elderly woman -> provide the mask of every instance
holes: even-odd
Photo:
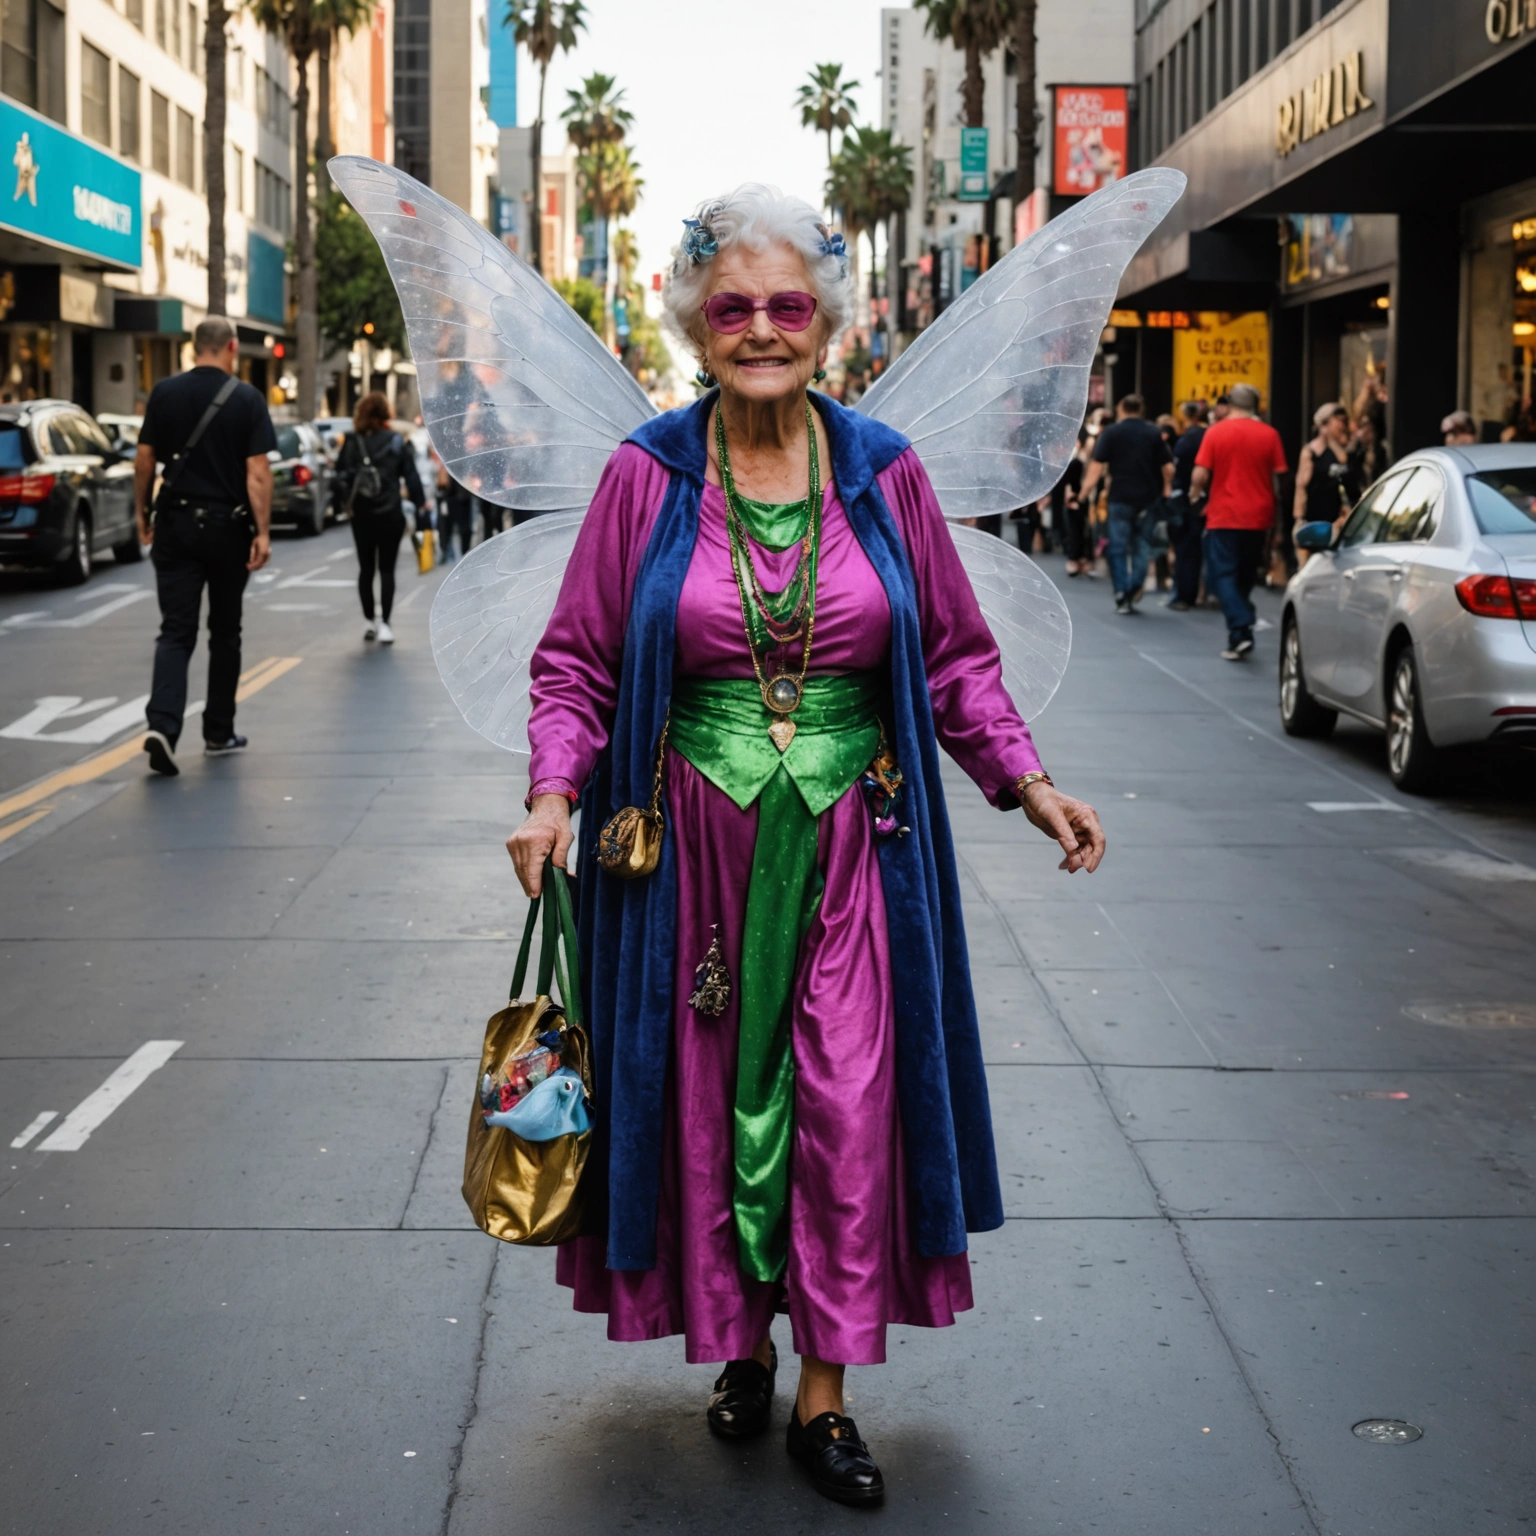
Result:
[[[665,298],[669,320],[698,353],[703,397],[642,426],[609,462],[533,667],[529,817],[507,842],[524,889],[536,895],[547,856],[562,866],[572,843],[571,806],[583,805],[580,922],[598,1091],[590,1200],[602,1232],[562,1247],[556,1271],[580,1310],[605,1313],[617,1341],[683,1333],[690,1362],[726,1361],[706,1410],[714,1433],[741,1438],[768,1428],[777,1363],[770,1324],[785,1311],[802,1367],[786,1445],[828,1497],[855,1504],[881,1499],[882,1475],[843,1405],[844,1366],[884,1362],[887,1325],[946,1326],[973,1303],[965,1234],[1003,1221],[938,750],[941,742],[1000,810],[1017,806],[1064,850],[1063,870],[1095,869],[1105,846],[1093,809],[1055,790],[1002,684],[999,659],[921,465],[900,435],[809,390],[855,303],[842,242],[807,204],[758,185],[701,206],[672,262]],[[598,828],[620,807],[647,804],[659,779],[666,827],[656,872],[627,882],[597,868]]]

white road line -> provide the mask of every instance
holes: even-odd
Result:
[[[1407,807],[1400,806],[1384,800],[1354,802],[1342,801],[1325,801],[1307,802],[1308,808],[1323,814],[1354,812],[1375,812],[1379,811],[1406,814],[1412,814]]]
[[[47,1110],[40,1113],[28,1125],[21,1134],[10,1142],[11,1149],[23,1149],[41,1130],[57,1117],[58,1111]]]
[[[4,622],[8,629],[64,628],[81,628],[91,626],[106,616],[154,594],[149,589],[135,589],[72,618],[45,618],[30,614],[13,615]]]
[[[39,1151],[77,1151],[97,1128],[150,1076],[165,1064],[184,1043],[178,1040],[152,1040],[144,1044],[129,1057],[92,1093],[81,1102],[49,1137],[37,1146]]]

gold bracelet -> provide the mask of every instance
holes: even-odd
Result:
[[[1015,783],[1016,796],[1022,806],[1027,788],[1034,783],[1043,782],[1054,788],[1054,783],[1050,776],[1044,771],[1034,771],[1021,776]]]

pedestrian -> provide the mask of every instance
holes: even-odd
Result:
[[[344,441],[336,465],[337,494],[351,513],[351,526],[359,563],[359,594],[366,623],[363,639],[390,645],[394,638],[389,622],[395,591],[395,568],[398,550],[406,530],[402,485],[416,509],[420,524],[426,522],[426,500],[412,447],[390,425],[389,399],[376,390],[362,397],[353,416],[354,430]],[[379,615],[375,618],[374,577],[377,567],[379,590]]]
[[[1357,414],[1352,441],[1351,453],[1355,463],[1357,477],[1362,493],[1391,466],[1392,458],[1390,446],[1382,436],[1376,414],[1372,411],[1364,411]]]
[[[1470,413],[1464,410],[1456,410],[1445,417],[1440,424],[1444,446],[1463,446],[1476,444],[1479,439],[1476,424]]]
[[[1253,629],[1257,616],[1250,597],[1269,534],[1275,524],[1279,502],[1279,476],[1288,468],[1280,438],[1274,428],[1258,418],[1259,393],[1252,385],[1238,384],[1229,391],[1229,414],[1208,429],[1197,452],[1191,494],[1206,495],[1204,551],[1207,588],[1218,598],[1228,627],[1228,643],[1221,656],[1228,661],[1245,661],[1254,649]]]
[[[445,563],[466,556],[473,544],[475,498],[464,485],[453,477],[439,461],[436,477],[438,490],[439,532]],[[456,536],[457,554],[452,553]]]
[[[1293,506],[1293,522],[1296,527],[1308,522],[1340,523],[1352,509],[1361,492],[1359,463],[1351,453],[1351,436],[1348,412],[1341,402],[1329,402],[1319,407],[1313,417],[1315,435],[1301,450],[1296,476]]]
[[[1063,475],[1051,492],[1052,523],[1066,559],[1065,571],[1069,578],[1091,573],[1086,526],[1087,507],[1080,494],[1085,472],[1085,466],[1090,450],[1090,440],[1086,426],[1079,428],[1076,447]]]
[[[1003,684],[999,657],[921,464],[903,438],[808,386],[857,301],[840,235],[834,248],[817,209],[767,188],[748,187],[702,207],[674,256],[663,300],[671,328],[691,340],[712,387],[693,404],[646,421],[609,460],[533,663],[529,816],[507,843],[524,890],[539,894],[546,858],[564,868],[573,837],[571,809],[590,780],[607,796],[666,794],[665,850],[650,883],[622,883],[600,865],[592,810],[582,811],[583,924],[591,900],[592,1039],[615,1041],[589,1175],[607,1178],[602,1226],[559,1247],[556,1272],[580,1311],[606,1313],[609,1339],[642,1341],[683,1332],[690,1361],[726,1361],[706,1410],[712,1432],[736,1440],[770,1427],[778,1361],[769,1330],[786,1310],[802,1369],[785,1443],[825,1496],[847,1503],[878,1503],[884,1479],[844,1405],[844,1366],[884,1362],[889,1324],[944,1327],[973,1302],[963,1227],[1002,1225],[979,1039],[958,916],[958,884],[939,776],[938,731],[981,786],[1062,842],[1065,870],[1097,866],[1104,841],[1093,809],[1053,789]]]
[[[153,771],[169,777],[179,773],[175,752],[183,729],[190,659],[195,645],[204,588],[208,591],[208,688],[201,722],[206,754],[221,755],[245,749],[249,740],[234,731],[237,686],[241,670],[242,599],[248,577],[268,562],[272,477],[269,456],[278,444],[265,400],[259,390],[235,377],[239,344],[233,321],[211,314],[193,332],[194,367],[156,383],[146,405],[135,457],[135,505],[140,541],[151,544],[161,625],[156,647],[144,747]],[[164,468],[151,515],[150,493],[158,464]]]
[[[1178,531],[1173,540],[1174,568],[1174,595],[1167,605],[1172,611],[1185,612],[1193,608],[1198,600],[1202,562],[1201,553],[1205,524],[1203,498],[1197,499],[1192,495],[1192,479],[1198,450],[1208,428],[1206,407],[1203,401],[1187,401],[1180,406],[1179,415],[1182,429],[1172,448],[1174,471],[1170,498],[1175,508]]]
[[[1100,478],[1108,471],[1108,558],[1117,615],[1131,616],[1142,594],[1152,553],[1148,535],[1159,502],[1172,487],[1173,458],[1158,426],[1145,419],[1143,399],[1133,393],[1118,401],[1115,423],[1100,432],[1083,482],[1082,495],[1091,498]]]

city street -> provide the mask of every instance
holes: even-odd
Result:
[[[178,780],[151,779],[136,745],[156,623],[150,567],[100,565],[81,589],[0,576],[0,1375],[0,1530],[7,1534],[601,1536],[611,1531],[822,1532],[862,1518],[819,1498],[782,1450],[795,1373],[785,1323],[774,1434],[744,1446],[710,1439],[703,1409],[716,1369],[684,1364],[680,1339],[610,1345],[602,1318],[572,1313],[549,1253],[499,1245],[473,1228],[458,1189],[483,1020],[502,1004],[525,909],[501,843],[521,813],[522,767],[464,726],[438,681],[428,648],[428,609],[443,572],[418,578],[404,550],[393,649],[363,645],[350,532],[280,539],[246,601],[243,756],[205,761],[192,720]],[[889,1366],[849,1371],[850,1409],[886,1474],[885,1530],[1129,1536],[1410,1536],[1531,1531],[1536,1487],[1536,757],[1466,762],[1431,800],[1393,790],[1379,737],[1345,722],[1330,741],[1291,742],[1274,703],[1278,597],[1263,593],[1256,660],[1225,664],[1216,613],[1114,615],[1107,581],[1071,580],[1046,556],[1077,626],[1067,682],[1035,732],[1055,782],[1099,807],[1110,853],[1095,876],[1057,874],[1058,852],[1016,815],[1001,819],[952,768],[950,795],[1009,1221],[971,1244],[977,1306],[951,1330],[892,1329]],[[1416,1426],[1412,1443],[1377,1443],[1354,1429],[1376,1419]]]

